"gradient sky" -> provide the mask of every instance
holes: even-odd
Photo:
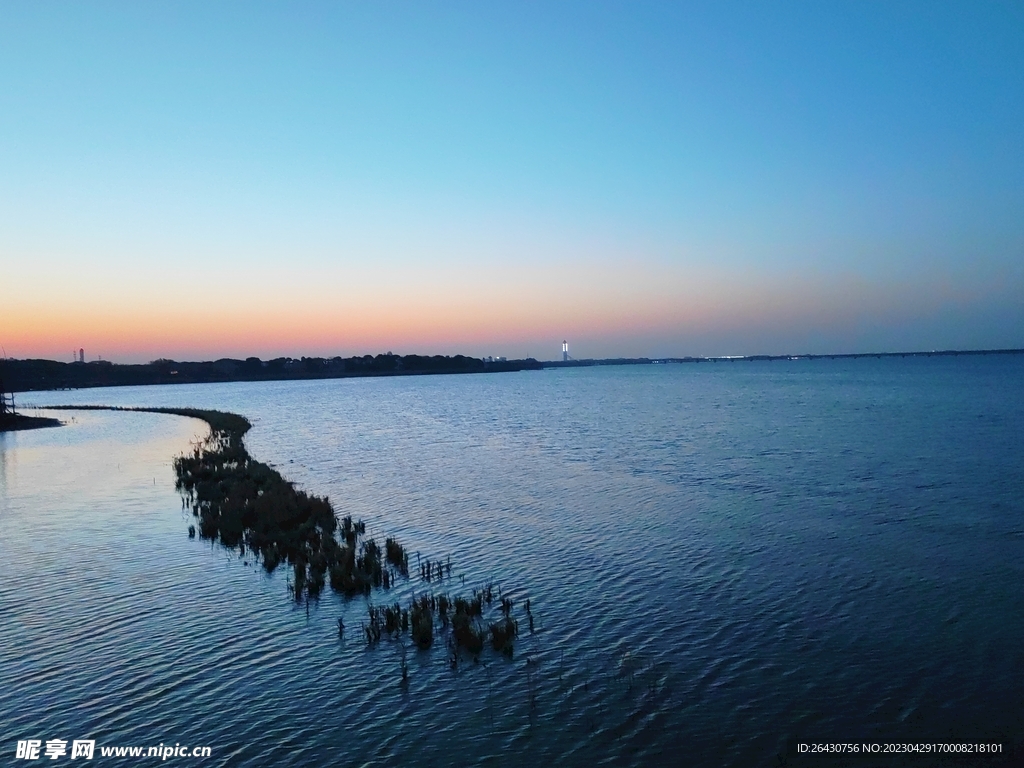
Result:
[[[1024,5],[1013,3],[682,3],[356,3],[10,2],[0,5],[0,340],[8,356],[70,359],[71,349],[117,361],[361,354],[382,352],[558,357],[563,337],[576,357],[703,355],[1024,347]]]

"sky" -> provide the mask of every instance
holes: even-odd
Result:
[[[1019,3],[785,2],[420,2],[133,2],[0,3],[0,342],[7,357],[70,360],[72,349],[113,361],[419,353],[559,359],[564,338],[574,358],[867,352],[1024,347],[1024,6]]]

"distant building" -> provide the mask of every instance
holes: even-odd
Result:
[[[567,341],[563,339],[562,346],[562,352],[563,358],[562,356],[563,361],[569,361],[568,345]]]
[[[84,353],[84,348],[80,348],[79,353],[79,360],[80,364],[85,362]]]

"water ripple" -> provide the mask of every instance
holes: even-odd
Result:
[[[492,582],[533,603],[536,633],[523,632],[512,661],[489,653],[452,671],[441,652],[408,651],[409,681],[401,683],[399,647],[388,640],[368,651],[358,637],[366,602],[328,595],[308,610],[289,601],[284,574],[264,575],[235,554],[189,538],[169,463],[204,428],[197,422],[150,414],[78,413],[66,428],[0,437],[0,723],[11,738],[95,738],[102,744],[188,743],[213,746],[215,765],[522,765],[679,765],[755,765],[773,761],[788,739],[1020,739],[1024,625],[1022,508],[1024,408],[1017,393],[1021,363],[1009,361],[819,361],[811,365],[667,366],[510,375],[135,388],[59,393],[59,399],[113,404],[212,407],[244,413],[254,421],[248,449],[313,493],[328,495],[340,513],[364,518],[375,535],[396,535],[420,557],[452,558],[456,576],[443,586],[453,592]],[[405,600],[429,587],[414,580],[387,598]],[[350,630],[339,640],[338,616]]]

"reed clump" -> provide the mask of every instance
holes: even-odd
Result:
[[[492,646],[494,650],[499,651],[511,658],[513,654],[513,640],[518,637],[518,622],[507,615],[502,619],[489,625],[489,628]]]
[[[394,566],[403,576],[408,577],[408,555],[403,546],[394,539],[389,537],[385,542],[385,550],[387,562]]]
[[[519,622],[513,615],[514,601],[504,596],[493,609],[488,610],[488,597],[493,601],[493,587],[489,586],[473,591],[472,597],[452,596],[446,593],[421,595],[412,599],[404,610],[399,603],[382,606],[368,606],[369,622],[363,626],[368,645],[375,645],[385,637],[396,640],[408,632],[416,645],[423,650],[433,646],[439,634],[446,639],[446,644],[452,655],[452,666],[457,667],[459,652],[465,652],[475,658],[481,654],[488,639],[492,648],[509,658],[513,657],[515,640],[519,637]],[[532,625],[532,615],[528,599],[524,610]],[[489,613],[494,620],[488,623],[484,618]]]
[[[475,656],[482,651],[484,643],[483,633],[479,621],[481,614],[480,600],[467,601],[461,598],[457,598],[454,604],[454,613],[451,620],[452,635],[456,648],[462,648]]]
[[[413,602],[410,612],[412,638],[421,649],[429,648],[433,642],[433,610],[430,598],[423,596]]]
[[[449,557],[446,562],[442,561],[432,561],[428,559],[420,561],[420,574],[421,580],[429,582],[436,581],[442,581],[446,576],[450,577],[451,573],[451,562]]]
[[[292,566],[292,590],[296,600],[318,597],[328,583],[334,591],[349,596],[370,593],[373,588],[391,588],[399,577],[408,577],[408,555],[403,546],[389,537],[383,551],[374,539],[365,537],[366,525],[347,516],[339,521],[328,498],[311,495],[294,487],[273,468],[250,457],[241,440],[250,422],[234,414],[188,409],[152,409],[203,418],[213,428],[209,437],[175,460],[176,484],[197,520],[200,538],[219,541],[226,547],[256,552],[268,574],[284,563]]]

